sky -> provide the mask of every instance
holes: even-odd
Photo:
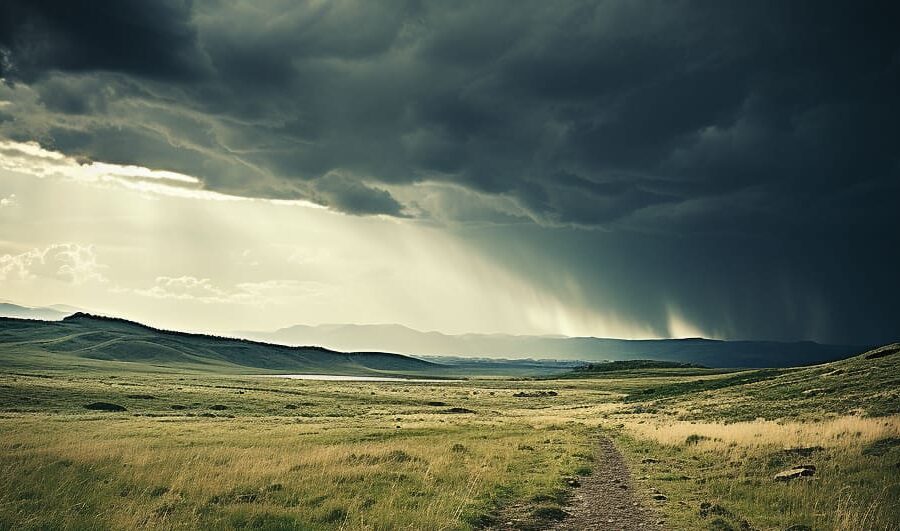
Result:
[[[562,334],[628,338],[695,337],[873,344],[900,339],[900,31],[900,10],[894,2],[776,1],[349,2],[253,0],[99,0],[78,5],[56,0],[6,0],[0,11],[0,298],[25,305],[67,304],[171,328],[212,331],[269,330],[294,324],[391,323],[450,333]]]

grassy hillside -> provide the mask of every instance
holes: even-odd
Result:
[[[60,321],[53,322],[0,318],[0,362],[8,369],[26,370],[69,369],[164,371],[183,370],[223,373],[259,373],[276,372],[354,375],[413,374],[442,370],[442,365],[405,356],[386,353],[341,353],[318,347],[290,347],[243,340],[161,330],[124,320],[77,313]]]
[[[625,398],[626,402],[637,402],[655,410],[682,411],[690,404],[690,411],[678,413],[684,420],[751,420],[757,418],[798,418],[817,417],[824,411],[839,414],[854,414],[869,416],[900,414],[900,343],[885,346],[845,360],[797,369],[769,369],[739,372],[703,380],[641,387]]]
[[[637,473],[660,492],[682,505],[665,504],[663,508],[677,528],[744,529],[746,521],[756,529],[784,529],[788,524],[809,527],[797,529],[900,529],[900,475],[900,344],[893,344],[841,361],[801,369],[751,371],[675,383],[648,380],[630,390],[621,408],[606,416],[617,427],[623,447],[627,449]],[[785,483],[774,482],[775,474],[798,465],[816,466],[815,475]]]

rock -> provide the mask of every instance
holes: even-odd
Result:
[[[580,487],[581,485],[580,481],[576,478],[570,478],[565,478],[565,480],[566,484],[570,487]]]
[[[813,476],[816,471],[816,467],[812,465],[801,465],[796,467],[779,472],[774,476],[774,480],[777,481],[787,482],[797,478]]]
[[[667,496],[663,494],[654,494],[652,497],[652,499],[659,501],[664,501],[668,500]]]
[[[97,411],[118,412],[127,411],[127,409],[120,405],[111,403],[103,402],[95,402],[83,406],[86,409]]]
[[[476,412],[468,408],[457,407],[453,407],[443,411],[444,413],[455,414],[473,414]]]

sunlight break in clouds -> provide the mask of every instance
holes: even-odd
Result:
[[[275,328],[297,324],[348,323],[398,323],[422,330],[492,333],[598,335],[618,337],[658,337],[658,331],[593,307],[574,278],[566,275],[561,289],[538,285],[486,257],[459,238],[427,221],[351,216],[320,208],[308,208],[305,201],[245,199],[197,189],[199,179],[176,173],[102,163],[83,164],[32,143],[0,143],[0,170],[11,194],[23,198],[18,209],[4,209],[7,220],[0,229],[4,296],[33,305],[62,303],[173,328],[220,331]],[[78,241],[82,244],[63,244],[59,241]]]
[[[226,201],[245,201],[251,199],[200,189],[201,181],[194,177],[171,171],[158,170],[132,165],[120,165],[100,162],[80,163],[75,159],[56,152],[45,149],[35,142],[20,142],[0,140],[0,168],[7,170],[39,177],[57,177],[69,179],[79,182],[117,186],[140,192],[177,197]],[[292,200],[283,203],[319,207],[306,201]]]

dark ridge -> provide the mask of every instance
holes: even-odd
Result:
[[[643,369],[687,368],[696,368],[703,369],[710,368],[703,365],[691,363],[651,360],[626,360],[624,361],[617,361],[597,363],[589,363],[574,368],[573,371],[584,373],[592,373],[621,371]]]

